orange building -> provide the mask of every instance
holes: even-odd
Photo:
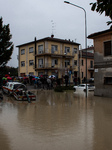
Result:
[[[92,78],[94,78],[94,47],[92,46],[93,47],[88,47],[87,50],[87,81],[88,81]],[[83,49],[79,51],[79,68],[80,76],[79,74],[80,78],[80,81],[81,83],[85,81],[86,79],[86,49]]]

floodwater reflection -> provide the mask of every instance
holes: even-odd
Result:
[[[111,99],[107,98],[95,97],[93,92],[88,93],[87,100],[85,97],[85,93],[75,93],[72,91],[61,93],[57,93],[53,91],[47,90],[45,91],[34,91],[37,96],[37,101],[32,103],[22,102],[17,102],[11,97],[4,96],[4,100],[0,104],[0,135],[2,143],[0,142],[1,149],[5,150],[32,150],[30,149],[37,150],[68,150],[99,150],[104,150],[106,149],[111,150],[112,148],[111,140],[112,136],[112,103]],[[5,149],[2,145],[6,145]]]

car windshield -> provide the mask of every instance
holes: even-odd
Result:
[[[88,85],[88,87],[93,87],[93,85]]]
[[[85,87],[85,85],[79,85],[79,87]]]
[[[26,87],[24,85],[20,84],[15,84],[14,87],[14,89],[20,88],[25,89]]]

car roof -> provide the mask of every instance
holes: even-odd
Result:
[[[17,84],[23,84],[19,82],[8,82],[8,84],[14,84],[12,85]]]

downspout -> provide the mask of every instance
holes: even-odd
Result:
[[[36,36],[34,41],[35,45],[35,72],[36,70],[37,65],[36,62],[36,53],[37,55],[36,48]]]

